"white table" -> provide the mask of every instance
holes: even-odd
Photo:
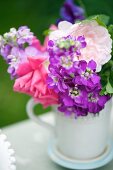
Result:
[[[8,139],[12,144],[12,146],[15,150],[15,154],[17,162],[17,170],[65,170],[65,168],[59,166],[51,161],[47,154],[47,150],[50,133],[48,130],[43,127],[40,126],[30,120],[26,120],[26,121],[21,122],[10,126],[3,129],[3,132],[7,135]],[[98,169],[99,170],[113,170],[113,161],[107,165],[103,167]],[[50,114],[47,114],[42,118],[46,119],[51,122],[52,120],[51,121],[52,118]]]

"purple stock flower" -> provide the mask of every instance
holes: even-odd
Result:
[[[7,56],[7,61],[9,65],[8,69],[8,73],[11,74],[11,78],[17,77],[16,76],[16,72],[18,68],[19,64],[20,64],[27,61],[27,57],[24,51],[25,50],[20,49],[16,47],[13,47],[11,51],[10,55]]]
[[[11,28],[9,32],[6,33],[2,36],[0,36],[0,53],[9,65],[8,69],[8,73],[12,74],[11,75],[11,79],[17,76],[16,72],[18,68],[19,64],[21,64],[23,62],[27,61],[27,57],[28,52],[30,52],[29,54],[34,56],[36,54],[37,50],[34,48],[30,46],[34,37],[33,33],[30,30],[27,26],[23,26],[16,30],[15,28]],[[28,46],[26,49],[26,42]],[[32,48],[29,48],[30,47]]]
[[[67,89],[63,95],[61,95],[62,101],[64,104],[64,105],[69,106],[73,106],[75,105],[82,108],[87,108],[87,92],[84,88],[83,90],[83,86],[79,87],[81,86],[76,85],[73,87],[68,87],[68,91]]]
[[[58,107],[58,110],[64,113],[65,113],[66,116],[72,116],[70,115],[74,114],[76,119],[78,117],[81,116],[87,116],[88,114],[88,110],[80,107],[75,107],[77,106],[69,107],[68,105],[68,107],[63,104],[60,104],[62,105]],[[75,115],[75,113],[76,113],[76,114]]]
[[[0,48],[5,44],[5,40],[4,40],[3,36],[0,35]]]
[[[86,47],[86,44],[84,36],[75,37],[67,36],[68,37],[63,37],[55,41],[50,40],[48,43],[48,50],[50,57],[50,62],[51,64],[56,66],[60,65],[66,69],[69,69],[73,67],[74,61],[78,59],[78,56],[82,55],[81,54],[81,49]]]
[[[60,9],[60,16],[61,18],[57,20],[57,24],[61,21],[65,20],[66,21],[70,22],[74,24],[77,20],[81,20],[85,19],[85,12],[83,8],[76,5],[75,5],[73,0],[65,0],[63,7]]]
[[[58,93],[60,106],[58,109],[62,112],[63,112],[67,115],[69,115],[74,114],[76,118],[80,116],[85,116],[89,113],[93,113],[94,115],[103,109],[105,104],[109,99],[109,96],[106,95],[102,96],[100,95],[101,87],[100,77],[96,72],[96,65],[95,61],[92,60],[87,63],[87,62],[83,60],[79,60],[80,58],[80,52],[81,48],[85,48],[86,46],[85,38],[82,36],[78,37],[74,40],[71,36],[67,36],[55,41],[49,41],[49,49],[48,49],[50,57],[50,61],[49,70],[50,72],[48,78],[48,87],[51,88]]]
[[[98,94],[101,92],[97,90],[96,92],[96,90],[88,94],[88,111],[91,113],[95,113],[95,114],[100,112],[104,107],[106,102],[110,99],[110,96],[106,95],[102,96]]]
[[[59,93],[60,103],[61,104],[59,108],[60,111],[66,113],[64,114],[69,115],[74,114],[75,116],[76,117],[81,116],[85,116],[89,113],[94,114],[94,115],[98,113],[104,108],[105,104],[110,98],[108,95],[101,96],[99,93],[100,93],[100,90],[96,89],[92,92],[88,92],[84,87],[85,86],[75,86],[74,88],[70,88],[70,90],[66,90],[65,93]]]
[[[32,32],[30,32],[30,29],[26,26],[22,26],[18,29],[17,34],[17,39],[18,37],[17,42],[20,46],[21,45],[27,43],[30,45],[32,42],[33,36],[34,36]]]
[[[11,66],[9,66],[7,70],[7,71],[10,75],[11,80],[17,77],[16,71],[15,67]]]
[[[19,47],[23,47],[24,49],[24,44],[28,43],[30,45],[32,42],[33,37],[34,39],[34,35],[27,26],[24,26],[20,27],[17,31],[15,28],[11,28],[10,31],[4,34],[2,38],[2,36],[0,36],[0,48],[5,48],[5,46],[9,45],[11,47],[15,47],[13,46]]]
[[[95,71],[96,71],[96,65],[95,61],[91,60],[91,62],[90,60],[88,64],[86,61],[81,61],[78,66],[77,73],[78,71],[78,75],[76,75],[74,79],[74,83],[79,84],[77,85],[82,85],[86,86],[87,90],[89,88],[90,90],[95,88],[97,86],[99,88],[101,88],[101,84],[99,87],[100,81],[100,76],[97,75]]]
[[[4,59],[7,61],[7,57],[10,53],[12,47],[10,45],[6,44],[7,45],[2,46],[0,50],[0,52]]]
[[[62,112],[65,112],[66,115],[69,115],[74,114],[76,118],[77,117],[80,116],[84,116],[88,114],[87,103],[88,103],[87,92],[84,88],[85,87],[81,86],[75,85],[75,87],[72,87],[65,91],[65,93],[60,93],[60,101],[61,105],[58,109]]]
[[[66,92],[64,91],[68,88],[67,87],[65,83],[65,80],[63,76],[64,75],[59,72],[60,68],[59,70],[56,66],[56,70],[55,67],[54,68],[51,64],[49,67],[49,69],[50,73],[48,77],[48,86],[53,89],[55,90],[53,91],[60,92],[58,91],[64,92]],[[61,71],[62,73],[62,70]]]

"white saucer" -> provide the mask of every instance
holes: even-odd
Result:
[[[66,167],[64,168],[75,169],[93,169],[104,166],[105,165],[110,162],[113,158],[113,142],[109,142],[108,145],[103,153],[104,154],[102,154],[98,157],[94,159],[88,160],[83,160],[85,161],[79,160],[77,160],[71,159],[65,156],[60,152],[56,146],[56,144],[55,140],[52,140],[49,145],[48,149],[48,153],[50,157],[53,161],[61,166]]]

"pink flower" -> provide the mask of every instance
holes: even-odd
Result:
[[[14,87],[14,91],[16,91],[30,95],[43,105],[45,107],[50,106],[48,105],[58,104],[58,97],[56,93],[52,90],[48,89],[46,80],[48,75],[46,69],[44,67],[43,62],[45,59],[46,58],[34,57],[28,57],[28,62],[20,65],[18,71],[17,69],[17,73],[19,77],[15,81]]]
[[[27,62],[20,64],[17,70],[16,74],[17,74],[19,78],[16,79],[14,85],[14,91],[15,91],[27,94],[31,96],[45,107],[50,106],[48,105],[58,104],[58,97],[56,93],[52,90],[48,88],[47,84],[48,70],[49,60],[49,56],[47,51],[48,37],[45,38],[44,45],[41,45],[40,41],[35,37],[32,40],[32,41],[31,45],[26,48],[25,49],[25,53],[27,57]],[[58,29],[53,25],[49,28],[52,30]]]
[[[58,97],[56,93],[52,90],[47,87],[48,66],[49,62],[49,56],[46,50],[48,39],[48,37],[47,36],[44,42],[44,45],[41,45],[39,40],[35,37],[34,37],[31,45],[25,49],[25,53],[28,57],[27,58],[27,62],[20,64],[18,69],[17,72],[18,78],[15,80],[14,89],[16,91],[30,95],[36,100],[42,104],[45,107],[50,106],[48,105],[58,104]]]
[[[86,48],[83,48],[81,51],[81,55],[79,58],[79,60],[84,60],[88,62],[89,61],[93,59],[97,64],[97,71],[99,72],[101,69],[102,65],[103,65],[108,62],[111,58],[112,43],[112,39],[110,38],[110,34],[109,34],[107,29],[104,27],[98,24],[95,20],[90,20],[92,21],[85,21],[78,23],[77,23],[73,25],[71,23],[64,21],[59,23],[58,27],[59,29],[51,33],[50,38],[51,39],[58,39],[65,36],[69,35],[77,37],[80,36],[84,36],[87,44]]]

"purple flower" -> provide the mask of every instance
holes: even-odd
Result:
[[[7,45],[3,45],[0,50],[0,53],[7,62],[7,57],[10,53],[12,47],[10,45],[6,44]]]
[[[81,54],[81,49],[86,47],[86,44],[84,36],[75,37],[67,36],[68,37],[63,37],[55,41],[50,40],[48,43],[48,50],[50,57],[50,63],[55,66],[57,67],[59,65],[66,69],[68,69],[68,70],[72,68],[74,63],[74,61],[78,59],[78,56],[82,55]]]
[[[33,34],[27,26],[24,26],[20,27],[17,31],[15,28],[11,28],[10,31],[4,34],[2,38],[2,36],[0,36],[0,48],[2,48],[6,46],[7,45],[11,46],[12,47],[17,46],[15,47],[19,46],[24,47],[24,44],[27,43],[30,45],[32,42],[32,40],[34,36]]]
[[[13,47],[11,51],[10,55],[7,56],[7,61],[9,65],[8,69],[8,73],[11,74],[11,78],[17,77],[16,76],[16,72],[18,68],[19,64],[20,64],[27,61],[27,57],[24,51],[25,50],[20,49],[16,47]]]
[[[78,71],[78,75],[76,75],[74,79],[74,83],[79,84],[77,85],[82,85],[86,86],[87,89],[91,90],[95,88],[96,87],[100,88],[99,89],[101,88],[100,81],[100,76],[96,74],[98,73],[94,72],[96,71],[96,65],[95,61],[91,60],[88,64],[87,62],[83,60],[79,62],[78,68],[77,73]]]
[[[90,113],[94,113],[94,114],[98,113],[104,108],[105,104],[110,98],[110,96],[106,95],[102,96],[98,94],[101,92],[97,90],[96,92],[96,90],[88,94],[88,110]]]
[[[59,70],[56,66],[56,68],[51,65],[49,67],[50,74],[48,76],[48,86],[53,89],[55,90],[53,91],[60,92],[58,91],[64,92],[66,92],[64,91],[68,88],[67,87],[65,83],[65,80],[62,73],[59,73],[62,72],[62,70],[59,72],[60,69]]]
[[[59,109],[60,111],[65,113],[66,115],[70,115],[74,114],[76,119],[79,116],[85,116],[89,114],[90,113],[95,115],[96,114],[100,112],[104,107],[106,103],[110,98],[110,96],[106,95],[102,96],[99,94],[101,90],[96,89],[94,90],[95,91],[89,92],[84,88],[84,86],[76,86],[78,85],[74,86],[76,87],[70,88],[70,90],[66,90],[64,93],[60,92],[59,95],[60,100],[59,100],[61,105],[60,105]]]
[[[61,21],[65,20],[66,21],[70,22],[74,24],[77,20],[81,20],[85,19],[85,12],[83,8],[76,5],[75,5],[73,0],[65,0],[63,7],[60,9],[60,14],[61,18],[59,20],[58,18],[57,24]]]
[[[21,45],[27,43],[30,45],[32,42],[32,40],[34,36],[32,32],[30,32],[30,29],[26,26],[22,26],[18,29],[17,34],[17,39],[18,37],[17,42],[20,46]]]
[[[11,28],[9,32],[7,32],[3,35],[4,41],[5,39],[5,44],[7,44],[11,46],[16,45],[17,45],[17,41],[16,43],[17,39],[17,30],[15,28]]]
[[[2,36],[0,36],[0,53],[9,65],[8,69],[8,73],[11,74],[11,79],[17,76],[16,72],[18,68],[19,64],[20,64],[27,61],[27,55],[33,55],[31,56],[37,55],[37,49],[30,46],[34,37],[33,33],[30,30],[27,26],[23,26],[16,30],[15,28],[11,28],[9,32],[6,33]],[[26,45],[27,43],[27,47],[26,49]]]
[[[84,86],[80,86],[76,85],[73,87],[68,87],[68,90],[65,90],[65,93],[61,95],[62,103],[63,101],[64,105],[69,106],[75,106],[73,105],[83,108],[87,108],[87,91],[82,87]]]
[[[16,71],[15,67],[11,66],[9,66],[7,70],[7,71],[10,75],[11,80],[17,77]]]
[[[68,107],[63,104],[62,105],[58,107],[58,110],[64,113],[65,113],[66,116],[71,116],[73,113],[75,117],[76,118],[80,116],[87,116],[88,114],[88,110],[83,108],[74,106],[72,107]],[[75,113],[76,113],[76,114],[75,115]]]
[[[74,114],[76,119],[79,116],[84,116],[88,114],[88,110],[87,106],[88,100],[87,94],[88,95],[87,91],[85,90],[83,86],[79,86],[75,85],[75,87],[69,88],[69,89],[64,92],[66,93],[61,93],[59,94],[60,102],[61,105],[60,106],[58,109],[62,112],[63,112],[67,115],[71,115]]]
[[[50,63],[49,68],[50,74],[49,72],[48,81],[48,87],[51,88],[58,93],[60,106],[59,105],[59,110],[64,113],[68,116],[72,114],[74,114],[76,119],[79,116],[85,116],[89,114],[87,113],[91,113],[95,114],[102,110],[104,107],[105,103],[109,100],[109,96],[100,96],[101,86],[100,77],[96,72],[96,65],[95,61],[92,60],[87,63],[86,61],[77,59],[77,55],[80,55],[80,50],[81,48],[85,48],[86,44],[85,42],[85,38],[81,36],[74,39],[72,37],[68,36],[56,41],[50,41],[49,44]]]
[[[3,45],[4,47],[5,41],[4,39],[3,36],[0,35],[0,49]]]

